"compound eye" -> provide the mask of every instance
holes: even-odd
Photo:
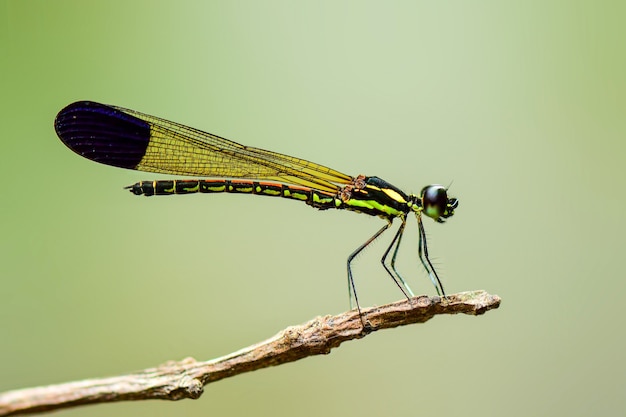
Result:
[[[430,185],[423,188],[421,195],[423,207],[423,213],[437,221],[446,211],[448,200],[446,188],[441,185]]]

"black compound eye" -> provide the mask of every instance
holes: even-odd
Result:
[[[442,185],[429,185],[423,189],[421,194],[424,214],[436,220],[443,216],[446,211],[448,202],[447,191]]]

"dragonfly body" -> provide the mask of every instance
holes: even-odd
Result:
[[[58,113],[55,122],[55,130],[62,141],[77,154],[97,162],[118,167],[158,173],[190,175],[212,179],[195,179],[142,181],[125,188],[137,195],[165,195],[199,193],[242,193],[280,197],[301,201],[317,209],[344,209],[383,218],[387,223],[348,257],[347,265],[350,300],[353,296],[360,313],[360,309],[351,269],[351,263],[355,256],[390,227],[394,219],[400,218],[401,225],[381,260],[384,267],[406,297],[414,294],[394,266],[409,212],[415,213],[419,230],[419,256],[439,295],[445,295],[441,282],[429,258],[422,218],[422,213],[440,223],[454,214],[459,200],[447,197],[447,189],[440,185],[425,186],[419,195],[405,193],[391,184],[377,177],[360,175],[353,177],[327,167],[298,158],[240,144],[218,136],[136,111],[87,101],[72,103]],[[385,260],[392,254],[389,269]]]
[[[396,217],[403,217],[411,211],[410,204],[416,202],[401,191],[377,177],[358,176],[351,184],[340,188],[337,193],[324,192],[305,187],[292,186],[276,182],[271,182],[240,180],[166,180],[142,181],[128,187],[133,194],[144,196],[201,193],[243,193],[287,198],[302,201],[311,206],[320,210],[331,209],[344,209],[380,217],[390,220]]]

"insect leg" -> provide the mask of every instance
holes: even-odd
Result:
[[[446,295],[441,282],[436,271],[433,266],[429,258],[427,244],[426,236],[422,221],[421,216],[417,216],[418,225],[419,231],[419,240],[418,247],[419,257],[431,280],[437,291],[437,294],[441,296],[446,297]]]
[[[412,291],[401,275],[400,275],[395,266],[395,261],[402,238],[406,224],[406,217],[402,218],[402,222],[391,243],[385,252],[381,260],[383,266],[407,299],[408,299],[414,295]],[[391,250],[395,246],[390,264],[393,272],[386,266],[386,260]]]
[[[388,221],[388,223],[386,224],[364,243],[348,256],[347,262],[348,282],[348,286],[350,306],[351,310],[353,307],[352,303],[353,297],[364,327],[365,325],[362,315],[359,303],[355,285],[351,268],[351,263],[356,256],[376,239],[385,231],[390,227],[392,221]]]

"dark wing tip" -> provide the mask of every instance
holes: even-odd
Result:
[[[55,129],[58,136],[65,145],[77,154],[94,161],[105,164],[120,167],[134,169],[143,157],[150,140],[150,125],[145,121],[112,107],[95,102],[85,101],[79,101],[69,105],[60,111],[55,119]]]

